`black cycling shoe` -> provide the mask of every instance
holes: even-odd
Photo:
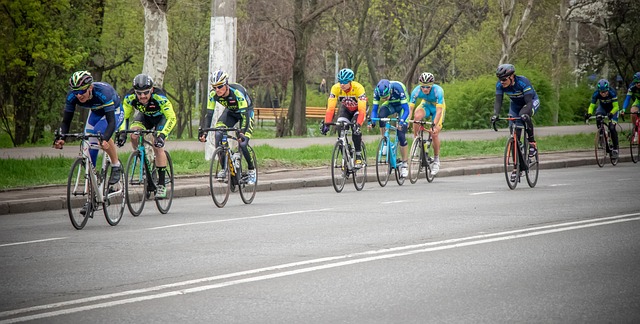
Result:
[[[109,185],[113,185],[119,182],[121,177],[122,170],[121,166],[112,166],[111,175],[109,181]]]

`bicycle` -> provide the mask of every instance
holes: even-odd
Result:
[[[629,137],[630,147],[631,159],[634,164],[640,161],[640,148],[639,144],[640,140],[640,112],[630,112],[631,115],[636,115],[635,123],[632,127],[632,131]]]
[[[397,134],[397,127],[390,122],[397,122],[398,118],[371,118],[371,122],[382,121],[387,122],[387,127],[385,128],[385,132],[379,143],[378,150],[376,156],[376,170],[377,180],[380,186],[384,187],[388,182],[391,172],[395,171],[396,182],[400,185],[403,185],[405,178],[401,176],[401,160],[397,158],[398,143]],[[391,139],[390,134],[390,130],[394,130],[396,135]]]
[[[526,134],[527,130],[526,123],[523,122],[523,126],[517,125],[516,121],[522,119],[519,117],[508,117],[506,118],[498,118],[498,120],[505,120],[509,121],[509,128],[510,134],[505,147],[504,156],[504,172],[508,187],[512,190],[516,188],[517,184],[521,181],[522,173],[525,174],[528,185],[532,188],[537,184],[539,169],[539,157],[537,149],[533,157],[529,156],[530,143]],[[496,122],[492,122],[493,130],[497,131]],[[519,139],[522,135],[523,140]]]
[[[73,163],[70,170],[67,183],[67,193],[66,198],[68,213],[72,224],[75,229],[80,230],[85,226],[89,218],[93,218],[94,212],[102,209],[108,224],[115,227],[122,218],[125,202],[125,192],[122,177],[119,182],[113,185],[106,185],[111,175],[112,168],[108,155],[102,150],[101,155],[102,162],[100,170],[96,170],[92,163],[89,151],[90,147],[95,148],[89,142],[90,138],[101,138],[101,134],[79,133],[60,134],[56,132],[56,140],[62,137],[81,139],[79,155]],[[80,199],[76,199],[79,195]]]
[[[431,146],[432,143],[431,130],[426,130],[425,125],[431,126],[433,122],[418,120],[410,120],[408,121],[419,125],[419,130],[418,135],[414,140],[410,152],[408,171],[409,173],[409,179],[412,184],[415,184],[419,178],[420,173],[424,171],[426,175],[426,179],[430,183],[434,180],[435,176],[431,171],[431,166],[434,162],[433,157],[433,150]],[[428,134],[428,136],[425,140],[424,135],[425,130]]]
[[[138,129],[134,130],[126,130],[117,132],[117,136],[121,133],[133,134],[138,135],[138,146],[131,154],[128,159],[125,171],[125,187],[127,208],[134,217],[140,216],[147,200],[154,196],[155,203],[158,210],[161,214],[167,214],[172,204],[174,189],[174,170],[172,160],[170,154],[166,149],[164,150],[167,161],[164,185],[167,193],[165,198],[155,198],[159,184],[158,181],[158,169],[155,164],[155,154],[153,148],[153,144],[144,137],[148,134],[155,134],[156,130],[147,130]]]
[[[352,175],[354,185],[357,191],[361,191],[364,187],[367,177],[366,149],[364,141],[361,144],[361,150],[362,166],[358,168],[355,164],[355,154],[353,146],[348,139],[351,134],[351,126],[357,123],[344,120],[325,124],[336,126],[338,135],[332,154],[331,166],[332,182],[335,192],[340,193],[343,189],[347,179]]]
[[[592,117],[585,118],[585,122],[589,124],[588,120],[596,119],[598,125],[597,130],[595,136],[595,151],[595,155],[596,161],[599,167],[603,167],[605,164],[605,160],[608,154],[609,155],[609,159],[612,165],[617,165],[618,161],[618,157],[613,158],[613,145],[609,128],[608,125],[613,121],[609,118],[609,122],[605,124],[604,120],[605,116],[603,115],[590,116]]]
[[[220,208],[225,206],[229,198],[230,192],[234,192],[238,187],[242,201],[246,204],[251,204],[255,197],[258,180],[258,172],[257,161],[254,149],[248,143],[246,147],[253,162],[255,170],[255,182],[250,183],[248,171],[243,171],[244,167],[241,155],[240,142],[240,129],[236,128],[220,127],[199,129],[199,134],[205,134],[209,132],[223,131],[222,144],[215,149],[211,160],[209,177],[210,193],[215,205]],[[238,145],[235,149],[231,149],[229,145],[229,139],[236,141]],[[226,132],[235,132],[235,136],[229,136]]]

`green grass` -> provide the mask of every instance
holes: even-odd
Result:
[[[59,158],[41,157],[36,159],[0,159],[0,168],[3,172],[3,177],[0,177],[0,189],[34,186],[52,184],[65,184],[73,159],[67,158]],[[260,169],[298,168],[324,166],[328,164],[333,149],[333,145],[316,145],[305,148],[295,149],[287,149],[275,148],[268,145],[261,145],[254,148],[257,156]],[[441,155],[443,160],[454,158],[490,156],[502,156],[506,139],[500,139],[492,141],[442,141]],[[540,152],[546,152],[589,149],[593,148],[593,134],[578,134],[574,135],[539,137],[537,141]],[[171,154],[176,175],[208,175],[209,163],[204,158],[204,151],[198,151],[172,150]],[[367,143],[367,153],[369,157],[374,157],[377,146],[377,142]],[[119,155],[122,162],[126,163],[130,152]],[[622,149],[629,146],[622,135],[620,145]]]

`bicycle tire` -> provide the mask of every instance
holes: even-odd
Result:
[[[525,160],[527,165],[526,175],[526,179],[529,187],[534,188],[537,183],[539,173],[538,150],[532,158],[528,153],[530,144],[528,140],[525,135],[525,141],[524,139],[525,147],[524,152],[525,156]]]
[[[242,201],[246,204],[251,204],[255,197],[258,183],[258,167],[255,152],[251,146],[247,144],[247,149],[252,160],[254,165],[255,175],[255,182],[252,184],[247,183],[248,177],[248,173],[243,172],[241,175],[242,180],[239,185],[239,190]],[[243,165],[243,161],[241,157],[240,162],[240,170],[248,169]]]
[[[426,166],[425,172],[427,181],[430,183],[434,180],[436,175],[432,173],[432,170],[431,165],[433,164],[433,160],[430,161],[430,156],[435,156],[432,145],[432,142],[429,142],[429,144],[427,144],[427,149],[424,154],[424,158]]]
[[[167,194],[165,198],[161,199],[155,199],[155,203],[158,210],[161,214],[166,214],[170,210],[172,203],[174,191],[174,170],[172,160],[169,152],[165,150],[167,162],[165,173],[165,178],[164,185],[166,189]]]
[[[125,193],[124,177],[121,174],[120,180],[112,185],[108,183],[113,169],[111,163],[107,163],[105,167],[103,181],[104,181],[103,212],[107,223],[112,226],[116,226],[121,221],[124,211],[126,202]]]
[[[412,184],[415,184],[419,178],[420,173],[423,168],[423,147],[421,138],[416,138],[413,143],[410,151],[409,164],[408,169],[409,167],[409,179]]]
[[[132,152],[129,157],[125,171],[125,193],[127,207],[132,216],[136,217],[140,215],[145,206],[148,187],[146,171],[142,161],[140,152],[136,150]]]
[[[222,147],[218,147],[214,152],[211,160],[209,177],[210,193],[215,205],[220,208],[224,207],[228,200],[230,192],[230,172],[228,167],[228,163],[222,164],[226,157],[226,150]],[[219,172],[223,170],[225,171],[225,177],[221,178],[216,177]]]
[[[390,150],[389,150],[387,138],[383,136],[379,143],[378,149],[376,155],[376,174],[378,183],[381,187],[385,187],[388,182],[391,171],[391,167],[389,161]],[[387,154],[382,156],[383,148],[385,147],[387,147]]]
[[[520,175],[518,156],[518,151],[517,144],[513,137],[509,137],[509,138],[505,147],[504,158],[504,172],[508,187],[512,190],[516,188]],[[516,173],[516,177],[511,177],[514,172]]]
[[[640,138],[640,134],[637,125],[634,125],[633,130],[630,136],[630,147],[631,159],[633,163],[638,163],[640,160],[640,144],[639,146]]]
[[[605,162],[607,145],[606,141],[604,137],[603,129],[599,128],[595,136],[595,156],[597,164],[599,167],[603,167]]]
[[[82,158],[77,158],[72,165],[69,173],[67,185],[67,202],[68,212],[71,223],[75,229],[80,230],[85,226],[88,220],[93,214],[93,189],[91,180],[87,175],[87,171],[85,165],[85,160]],[[85,216],[80,213],[81,209],[86,206]],[[85,199],[76,199],[76,197],[80,195]],[[81,191],[76,190],[81,188]]]
[[[347,172],[347,164],[344,155],[344,148],[340,142],[336,142],[332,153],[331,166],[332,184],[336,192],[339,193],[343,190],[345,185]]]
[[[403,185],[406,178],[405,177],[401,177],[401,175],[402,165],[401,167],[402,162],[399,158],[396,163],[395,174],[396,181],[399,186],[401,186]]]
[[[357,191],[361,191],[364,187],[367,179],[367,162],[366,147],[364,141],[361,144],[361,149],[362,167],[358,168],[359,169],[354,169],[353,180],[354,185]]]
[[[607,142],[609,149],[609,159],[610,163],[614,166],[616,166],[619,161],[619,154],[618,152],[618,157],[613,158],[613,149],[612,138],[609,130],[607,127]]]

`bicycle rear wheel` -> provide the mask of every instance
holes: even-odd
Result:
[[[67,204],[69,217],[73,227],[79,230],[83,228],[88,220],[93,214],[93,189],[91,184],[91,180],[88,175],[85,165],[85,160],[82,158],[77,158],[72,165],[68,178],[67,189]],[[78,195],[82,199],[76,199]],[[84,207],[84,214],[81,212]]]
[[[603,167],[604,165],[606,154],[607,154],[606,149],[606,143],[602,129],[598,129],[595,136],[595,156],[597,164],[599,167]]]
[[[412,184],[415,184],[419,178],[420,173],[424,170],[422,165],[423,147],[421,138],[416,138],[413,143],[410,152],[408,171],[409,171],[409,179]]]
[[[380,141],[376,155],[376,172],[377,180],[380,186],[383,187],[388,183],[389,177],[392,170],[389,161],[390,150],[389,150],[387,138],[383,136]],[[381,154],[386,151],[386,154]]]
[[[346,181],[347,171],[347,167],[346,162],[344,156],[343,147],[340,142],[336,142],[332,153],[331,168],[332,178],[332,182],[335,192],[340,193],[343,189]]]
[[[353,178],[354,185],[357,191],[361,191],[363,189],[367,179],[367,160],[365,143],[362,141],[361,146],[362,168],[354,169],[354,173]]]
[[[639,144],[640,140],[640,136],[638,126],[634,125],[632,133],[630,135],[630,147],[631,159],[633,163],[637,163],[640,159],[640,149]]]
[[[538,151],[536,151],[536,154],[532,157],[528,155],[529,149],[529,142],[525,137],[525,156],[526,154],[525,160],[527,165],[526,178],[528,184],[532,189],[537,184],[539,167],[538,158]]]
[[[209,179],[210,187],[210,193],[215,205],[220,208],[224,207],[229,198],[230,190],[229,184],[230,182],[230,174],[228,166],[228,163],[225,163],[226,157],[226,151],[221,147],[217,147],[211,159]],[[218,178],[218,173],[220,173],[224,170],[224,176]]]
[[[147,185],[147,177],[144,165],[143,165],[140,152],[136,150],[132,152],[129,157],[125,171],[125,182],[126,202],[129,212],[135,217],[140,215],[144,207],[146,201]]]
[[[511,190],[515,189],[519,180],[520,175],[519,173],[518,148],[516,147],[517,143],[515,142],[513,137],[510,137],[507,142],[505,149],[504,158],[504,170],[505,176],[508,186]]]
[[[158,184],[160,185],[164,185],[166,189],[166,198],[160,199],[155,199],[156,206],[160,213],[167,214],[172,204],[174,189],[174,172],[172,160],[169,152],[165,150],[167,162],[165,173],[165,179],[164,184]]]
[[[125,197],[125,187],[123,177],[121,174],[120,180],[111,186],[108,182],[112,172],[112,164],[107,163],[103,179],[104,183],[103,210],[106,220],[111,226],[117,225],[120,221],[124,212],[126,198]]]
[[[255,152],[251,146],[247,144],[247,148],[255,169],[255,182],[252,184],[247,183],[248,177],[249,177],[245,170],[248,170],[248,166],[243,166],[243,161],[244,160],[240,159],[241,168],[240,169],[244,171],[241,176],[242,180],[238,187],[242,201],[246,204],[251,204],[255,197],[258,181],[258,170],[257,161],[256,157]]]

